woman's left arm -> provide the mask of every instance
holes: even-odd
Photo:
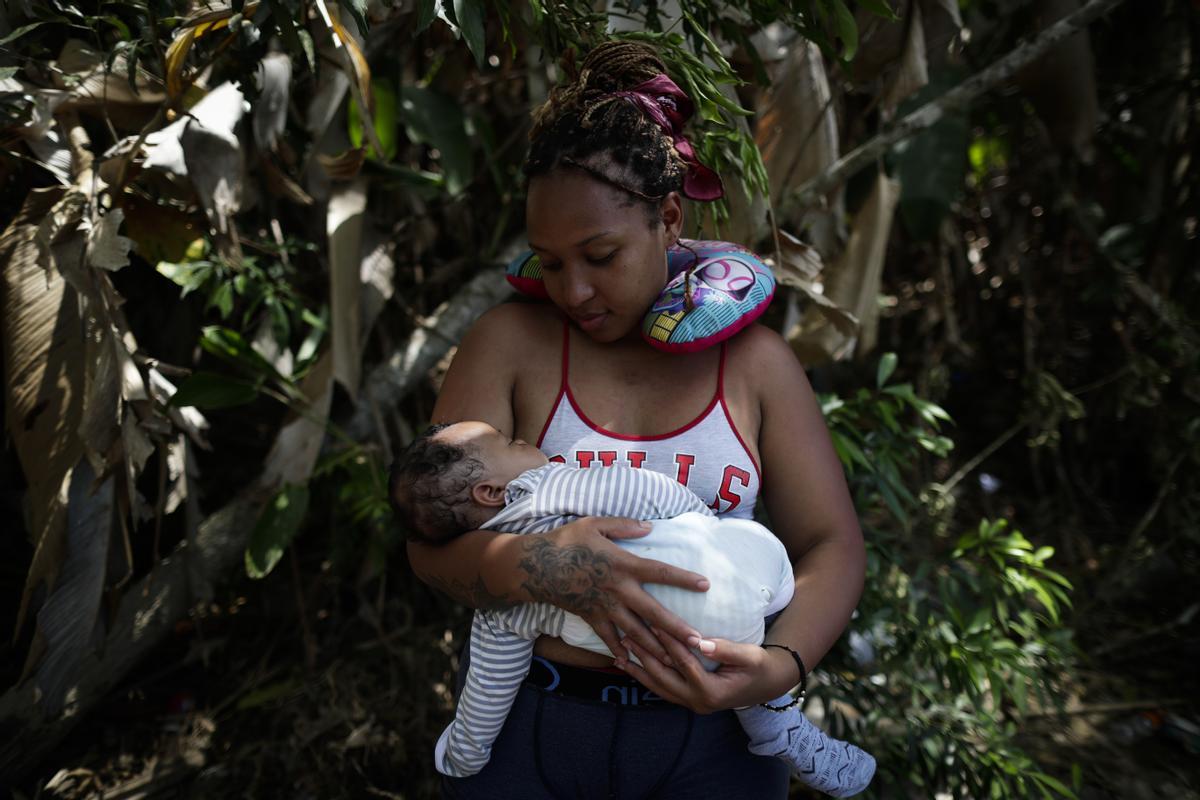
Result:
[[[782,540],[794,564],[795,596],[768,632],[766,642],[782,644],[798,652],[807,668],[812,670],[843,632],[861,595],[865,571],[865,551],[862,535],[842,470],[818,404],[805,372],[784,340],[766,327],[754,326],[740,335],[730,353],[739,381],[758,402],[761,418],[758,438],[765,496],[773,532]],[[636,646],[630,649],[646,664],[645,670],[632,663],[623,665],[631,674],[668,699],[702,712],[772,700],[797,683],[799,670],[786,651],[715,640],[715,650],[704,654],[723,664],[716,672],[706,673],[683,643],[661,635],[675,669],[644,659]]]
[[[783,644],[797,650],[810,670],[821,660],[843,632],[862,593],[866,562],[863,538],[841,464],[835,452],[821,410],[803,369],[784,340],[771,332],[759,329],[770,334],[761,344],[772,367],[760,369],[762,421],[759,439],[763,471],[763,490],[773,531],[784,544],[793,562],[796,583],[795,596],[768,633],[767,642]]]

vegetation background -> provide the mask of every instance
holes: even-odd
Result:
[[[17,797],[432,797],[431,745],[450,715],[453,671],[469,615],[412,578],[383,490],[389,455],[424,425],[455,342],[482,310],[509,297],[501,266],[523,249],[522,160],[529,110],[589,45],[613,35],[655,42],[699,107],[695,140],[730,188],[727,205],[691,211],[696,233],[754,245],[775,267],[782,287],[767,317],[808,365],[854,492],[869,546],[868,588],[850,632],[817,672],[807,711],[880,759],[871,798],[1197,797],[1200,513],[1200,341],[1197,330],[1197,4],[1098,0],[610,0],[238,0],[230,6],[182,0],[8,0],[0,26],[0,201],[6,444],[0,466],[6,557],[0,565],[0,780]]]

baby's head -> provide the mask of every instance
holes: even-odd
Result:
[[[410,540],[433,544],[446,542],[465,532],[479,529],[505,505],[505,486],[523,472],[547,464],[547,458],[535,447],[520,440],[511,439],[486,423],[473,420],[446,425],[434,425],[417,437],[395,460],[390,470],[389,495],[398,516],[407,522]]]

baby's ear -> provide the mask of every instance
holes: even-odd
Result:
[[[500,508],[505,505],[505,484],[486,479],[475,484],[472,488],[472,498],[477,504],[485,507]]]

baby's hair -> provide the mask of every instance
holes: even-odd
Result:
[[[639,198],[648,205],[648,219],[656,226],[658,200],[682,188],[685,166],[668,135],[636,105],[612,93],[628,90],[666,71],[666,67],[653,48],[641,43],[612,41],[601,44],[589,52],[574,79],[553,89],[545,103],[534,112],[530,151],[524,166],[526,176],[532,178],[565,166],[574,166],[632,195],[631,204]]]
[[[448,424],[437,424],[429,427],[395,458],[389,473],[389,499],[400,520],[404,522],[409,540],[432,544],[441,544],[471,529],[470,512],[472,508],[471,489],[484,471],[484,463],[473,456],[471,448],[435,440],[436,434],[447,428]]]

